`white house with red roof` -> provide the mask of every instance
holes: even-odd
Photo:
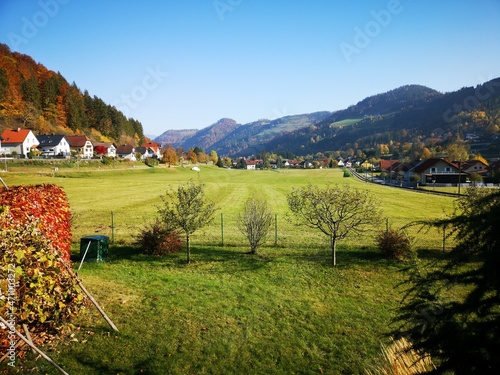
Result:
[[[71,151],[73,151],[79,155],[83,158],[89,158],[89,159],[93,157],[93,145],[91,141],[87,136],[83,135],[71,135],[66,137],[70,146]]]
[[[14,130],[8,129],[3,132],[1,136],[2,137],[1,144],[1,149],[0,153],[6,155],[13,154],[24,155],[26,158],[32,149],[37,147],[39,143],[36,137],[33,132],[29,129],[23,129],[19,128]]]
[[[142,144],[142,147],[146,149],[150,149],[159,160],[161,157],[161,145],[157,143],[153,142],[146,142]]]

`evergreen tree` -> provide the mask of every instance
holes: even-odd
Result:
[[[497,233],[500,226],[500,192],[484,194],[482,189],[471,189],[469,193],[459,201],[458,210],[450,219],[434,221],[426,224],[446,229],[456,235],[458,243],[447,256],[444,264],[431,264],[428,268],[418,267],[418,262],[412,267],[408,283],[409,287],[398,318],[401,325],[394,335],[407,336],[412,340],[415,349],[429,354],[437,365],[436,373],[446,373],[451,371],[457,374],[484,374],[497,373],[500,369],[500,289],[500,238]]]
[[[26,80],[23,75],[21,78],[21,89],[23,100],[32,104],[34,108],[41,110],[41,95],[40,91],[36,77],[32,76]]]

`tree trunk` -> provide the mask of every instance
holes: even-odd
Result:
[[[186,234],[186,241],[187,257],[187,262],[189,265],[190,261],[190,239],[189,234]]]
[[[332,258],[332,267],[335,267],[336,265],[336,238],[334,237],[333,236],[331,240]]]

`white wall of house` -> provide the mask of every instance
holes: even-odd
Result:
[[[110,157],[116,157],[116,147],[113,145],[111,145],[111,146],[107,148],[107,156]]]
[[[83,158],[92,158],[93,156],[93,146],[90,140],[88,140],[82,150],[82,154]]]
[[[54,146],[52,146],[42,147],[42,154],[45,155],[57,156],[60,155],[68,156],[71,154],[70,151],[70,147],[68,143],[64,137],[59,144]]]
[[[31,149],[37,146],[39,143],[36,137],[32,131],[29,131],[28,135],[23,143],[21,153],[27,156]]]

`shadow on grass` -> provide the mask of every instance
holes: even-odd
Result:
[[[375,266],[400,265],[404,265],[404,263],[396,260],[387,259],[378,251],[374,248],[368,247],[363,247],[359,249],[345,248],[341,247],[337,249],[336,254],[337,267],[341,267],[364,266],[370,267]],[[315,263],[328,267],[332,267],[332,256],[331,249],[325,247],[314,250],[305,250],[303,253],[299,252],[294,255],[296,259],[303,260],[308,262]]]
[[[264,253],[253,254],[243,251],[231,250],[225,247],[215,246],[213,247],[196,247],[192,249],[192,261],[195,263],[201,263],[220,264],[224,263],[224,272],[227,272],[228,269],[232,269],[240,271],[249,271],[259,269],[273,261],[272,257],[262,254]]]
[[[123,373],[146,374],[157,374],[153,369],[150,369],[150,364],[154,362],[155,358],[150,358],[140,361],[136,362],[133,366],[133,372],[130,373],[131,369],[120,365],[118,360],[109,364],[105,359],[99,358],[89,358],[87,353],[79,353],[73,356],[79,364],[95,374],[116,374]]]
[[[157,256],[142,254],[138,248],[133,246],[117,244],[110,246],[108,256],[104,261],[107,263],[118,263],[124,261],[143,262],[162,267],[202,267],[208,264],[211,272],[218,272],[217,269],[224,269],[220,272],[235,271],[255,270],[264,266],[273,260],[272,256],[260,254],[253,254],[243,251],[240,248],[228,246],[224,247],[220,246],[195,246],[191,248],[191,264],[187,263],[186,251],[184,249],[177,253],[168,254],[163,256]],[[73,254],[71,258],[74,263],[78,266],[82,257],[78,254]],[[224,264],[224,267],[217,267],[218,264]]]

